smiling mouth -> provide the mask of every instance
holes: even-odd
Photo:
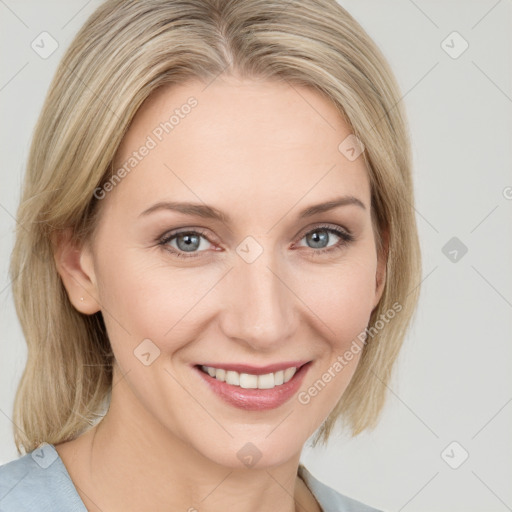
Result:
[[[259,367],[243,364],[209,362],[209,364],[197,364],[193,366],[197,373],[215,395],[230,405],[248,411],[262,411],[274,409],[282,406],[296,394],[305,376],[313,362],[304,360],[296,360]]]
[[[286,369],[259,375],[248,373],[240,373],[236,371],[202,365],[199,365],[198,368],[205,373],[219,381],[224,382],[229,385],[246,389],[272,389],[280,386],[291,380],[297,371],[299,367],[295,366],[288,367]]]

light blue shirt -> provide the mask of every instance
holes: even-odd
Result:
[[[52,444],[42,444],[37,449],[6,464],[0,466],[0,512],[88,512],[79,495],[62,460]],[[312,493],[324,512],[383,512],[341,494],[316,479],[301,463],[298,469],[298,473]]]

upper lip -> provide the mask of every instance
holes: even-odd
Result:
[[[294,367],[299,368],[310,361],[301,360],[303,361],[290,361],[271,364],[264,366],[254,366],[245,364],[229,363],[202,363],[197,366],[206,366],[218,369],[224,369],[230,371],[235,371],[239,373],[246,373],[256,375],[262,375],[272,373]]]

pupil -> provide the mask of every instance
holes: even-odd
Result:
[[[198,248],[198,235],[185,234],[180,237],[178,237],[178,245],[181,249],[185,251],[190,252]],[[180,246],[180,241],[182,240],[186,241],[185,242],[184,248]],[[193,245],[196,244],[196,246]]]
[[[322,248],[323,247],[322,242],[327,242],[327,236],[328,236],[326,231],[318,230],[313,233],[310,237],[311,238],[313,243],[316,244],[320,243],[320,247]]]

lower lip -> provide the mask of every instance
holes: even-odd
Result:
[[[309,369],[311,362],[308,362],[297,370],[293,377],[288,382],[270,389],[246,389],[238,386],[234,386],[218,380],[206,373],[196,366],[194,368],[209,386],[211,390],[227,403],[238,408],[251,411],[269,410],[279,407],[289,400],[298,390],[306,373]]]

